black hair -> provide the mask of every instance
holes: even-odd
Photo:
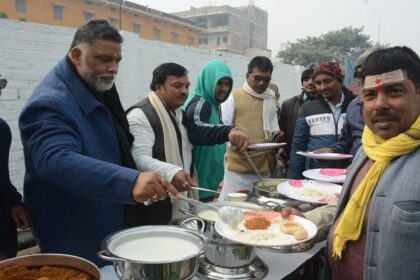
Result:
[[[252,72],[254,68],[256,68],[264,72],[273,72],[273,65],[270,59],[266,57],[262,56],[256,56],[249,62],[248,67],[248,74]]]
[[[182,66],[178,64],[174,63],[164,63],[160,65],[153,71],[153,76],[152,81],[150,85],[150,89],[154,91],[156,89],[156,85],[160,84],[164,84],[167,76],[173,76],[180,77],[184,76],[188,74],[188,71]]]
[[[301,84],[303,84],[303,81],[308,80],[310,77],[311,79],[314,71],[314,68],[312,67],[310,68],[308,68],[303,71],[301,75]]]
[[[86,44],[90,45],[94,44],[94,40],[100,39],[112,41],[118,43],[123,43],[123,38],[117,29],[106,20],[104,19],[94,19],[90,20],[78,28],[76,32],[70,47],[70,50],[74,48],[77,44]]]
[[[389,48],[379,49],[373,52],[367,57],[365,61],[362,65],[362,71],[363,83],[366,76],[377,75],[383,73],[392,71],[400,69],[406,71],[408,77],[414,84],[417,89],[420,85],[420,59],[418,55],[411,49],[405,46],[397,46]]]

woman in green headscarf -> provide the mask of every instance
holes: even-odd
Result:
[[[223,180],[224,170],[224,156],[226,149],[226,142],[229,141],[241,149],[246,148],[249,144],[249,139],[243,132],[231,125],[223,125],[220,114],[220,104],[227,99],[232,89],[233,83],[232,76],[229,68],[223,61],[217,60],[212,60],[205,65],[197,77],[195,89],[189,96],[183,107],[184,115],[183,123],[187,129],[189,138],[193,146],[193,159],[197,175],[199,187],[215,190],[220,182]],[[200,200],[205,201],[211,201],[213,198],[213,193],[204,191],[200,191]]]

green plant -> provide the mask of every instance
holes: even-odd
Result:
[[[26,18],[25,17],[21,17],[20,19],[19,17],[19,21],[26,21]]]
[[[0,18],[6,18],[7,20],[8,16],[7,18],[7,13],[5,12],[0,12]]]

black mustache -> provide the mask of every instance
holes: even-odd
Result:
[[[375,114],[370,117],[371,122],[376,122],[385,120],[386,121],[396,121],[400,118],[398,116],[390,113],[382,113],[378,114]]]

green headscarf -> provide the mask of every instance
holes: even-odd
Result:
[[[231,87],[224,101],[227,99],[232,89],[233,82],[230,70],[226,64],[220,60],[212,60],[205,65],[197,77],[195,88],[188,98],[183,107],[185,111],[192,98],[199,96],[205,99],[211,106],[211,115],[209,120],[209,124],[221,124],[221,121],[219,117],[219,104],[215,98],[215,92],[218,81],[222,78],[229,78],[231,81]],[[201,145],[193,145],[193,156],[198,179],[199,186],[208,189],[216,190],[218,184],[223,180],[224,172],[224,155],[226,151],[226,143],[211,146]],[[200,199],[209,197],[213,195],[211,192],[200,191]]]

